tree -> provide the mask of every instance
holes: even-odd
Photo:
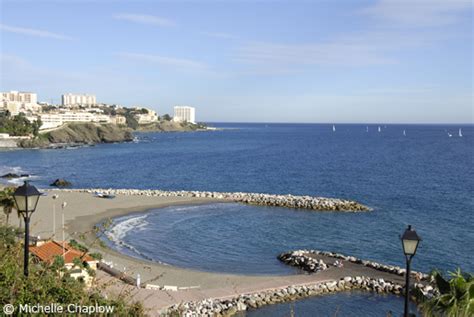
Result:
[[[165,114],[162,116],[160,117],[165,121],[171,121],[171,116],[169,114]]]
[[[474,276],[469,273],[463,273],[459,268],[454,272],[449,273],[450,278],[449,280],[445,279],[439,271],[434,271],[431,275],[439,291],[440,294],[426,301],[422,306],[424,313],[428,316],[468,317],[469,316],[474,316]]]
[[[126,119],[126,123],[129,128],[136,129],[139,127],[138,121],[134,118],[134,115],[128,112],[125,115]]]
[[[33,122],[32,131],[34,136],[37,137],[39,134],[39,130],[42,125],[42,122],[40,118],[37,119],[37,120]]]
[[[13,210],[16,210],[15,206],[15,202],[13,196],[13,194],[15,190],[16,189],[12,187],[8,187],[0,191],[0,205],[2,208],[6,216],[6,225],[8,226],[10,214],[11,214]]]
[[[21,113],[15,116],[4,115],[0,116],[0,133],[8,133],[14,136],[26,136],[31,134],[38,133],[40,125],[41,125],[41,121],[30,122],[26,117],[24,113]]]

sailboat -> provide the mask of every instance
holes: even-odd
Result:
[[[378,132],[381,132],[381,128],[382,127],[378,126]]]
[[[406,130],[403,130],[403,136],[406,136]]]
[[[332,130],[333,128],[333,132],[337,131],[336,130],[335,126],[334,124]]]
[[[464,136],[462,134],[462,130],[460,127],[459,132],[459,137],[460,137]]]
[[[452,137],[452,134],[448,132],[448,137]]]
[[[367,125],[366,130],[366,132],[369,132],[369,127]]]

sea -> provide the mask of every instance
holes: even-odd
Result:
[[[31,175],[27,178],[36,186],[46,189],[55,178],[66,178],[77,188],[120,188],[251,192],[318,196],[344,198],[358,201],[374,209],[366,213],[315,212],[295,209],[217,203],[197,206],[177,206],[116,218],[104,241],[110,246],[130,255],[195,270],[241,274],[287,275],[302,273],[281,263],[275,258],[279,253],[302,248],[332,251],[403,267],[405,262],[399,237],[409,224],[423,237],[412,263],[412,269],[427,272],[435,268],[448,272],[459,268],[474,273],[474,125],[317,124],[212,123],[219,131],[180,133],[137,133],[135,142],[49,150],[0,150],[0,174],[11,172]],[[386,316],[390,310],[397,317],[403,309],[403,300],[398,297],[355,292],[311,298],[290,304],[274,305],[248,312],[248,316],[288,316],[292,310],[299,316],[366,316]],[[12,180],[18,184],[24,179]]]

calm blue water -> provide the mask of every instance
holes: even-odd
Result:
[[[225,124],[226,128],[237,128],[218,132],[186,133],[148,133],[139,135],[140,143],[110,144],[72,150],[37,150],[0,152],[0,173],[12,170],[34,174],[33,181],[43,187],[56,178],[62,177],[72,181],[75,187],[145,188],[259,192],[303,194],[339,197],[357,200],[374,208],[374,212],[363,214],[316,213],[278,208],[262,208],[232,204],[203,206],[188,210],[178,208],[152,212],[143,219],[119,219],[139,222],[137,230],[120,229],[119,236],[133,248],[129,252],[137,256],[141,253],[150,258],[172,264],[204,270],[242,273],[291,274],[296,273],[274,259],[279,252],[304,247],[335,251],[397,265],[404,265],[398,238],[408,224],[412,224],[423,239],[413,263],[414,269],[427,271],[434,267],[451,270],[459,266],[468,271],[474,271],[474,194],[474,126],[463,126],[463,138],[457,136],[458,126],[426,125],[386,125],[379,134],[372,124],[367,134],[365,125],[337,125],[335,134],[331,125],[255,124]],[[408,136],[401,135],[404,128]],[[153,248],[146,244],[152,240]]]

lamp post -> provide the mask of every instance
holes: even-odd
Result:
[[[409,299],[410,277],[410,266],[412,258],[416,254],[417,248],[421,239],[417,234],[415,230],[412,229],[411,225],[408,225],[408,227],[405,231],[401,237],[403,249],[406,259],[406,277],[405,294],[404,317],[409,317],[409,310],[408,305]]]
[[[67,203],[68,202],[64,201],[61,206],[62,208],[62,237],[63,253],[63,257],[64,259],[65,251],[65,230],[64,225],[65,227],[64,214],[64,210],[67,205]]]
[[[56,226],[55,215],[56,213],[55,200],[60,197],[56,194],[55,193],[52,197],[53,201],[53,226],[52,239],[55,239],[55,230]]]
[[[24,255],[24,276],[28,278],[28,268],[29,246],[29,222],[32,214],[36,209],[41,194],[35,187],[31,185],[25,180],[24,184],[16,189],[13,195],[17,209],[23,217],[25,224],[25,232]]]

